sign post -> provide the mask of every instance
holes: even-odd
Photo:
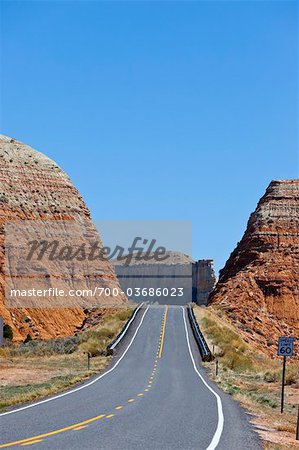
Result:
[[[299,440],[299,404],[298,407],[298,411],[297,420],[296,435],[296,440]]]
[[[286,357],[288,356],[292,356],[293,354],[293,346],[294,338],[292,337],[280,337],[278,343],[278,356],[283,356],[283,361],[282,380],[281,401],[281,413],[283,413],[284,405],[284,393],[285,381],[286,361]]]
[[[286,356],[283,356],[283,363],[282,378],[282,382],[281,399],[281,413],[283,413],[284,405],[284,396],[285,378],[286,360]]]

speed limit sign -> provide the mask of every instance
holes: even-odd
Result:
[[[288,356],[293,356],[294,337],[279,337],[278,344],[278,356],[283,356],[283,361],[282,380],[281,401],[281,413],[283,413],[284,407],[284,394],[285,380],[286,364],[286,360]]]
[[[294,338],[292,337],[279,337],[278,346],[278,356],[292,356],[293,354],[293,344]]]

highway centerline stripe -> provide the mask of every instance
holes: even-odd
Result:
[[[36,440],[26,443],[20,445],[22,446],[26,446],[34,444],[41,442],[42,442],[42,439],[38,439],[40,440]]]
[[[5,448],[17,445],[25,446],[34,444],[43,441],[39,438],[44,438],[50,436],[56,435],[69,430],[73,430],[77,431],[87,427],[85,424],[93,422],[98,420],[104,417],[111,418],[115,416],[115,414],[110,414],[108,415],[102,414],[97,416],[96,416],[78,423],[73,424],[63,428],[57,429],[52,431],[37,435],[13,441],[0,444],[0,448]],[[129,344],[120,359],[116,362],[114,366],[106,372],[90,382],[85,385],[80,387],[64,393],[43,401],[38,402],[34,404],[11,411],[4,413],[0,414],[0,416],[18,412],[25,409],[42,404],[48,401],[54,400],[70,394],[87,387],[93,384],[104,376],[113,371],[117,366],[123,358],[131,346],[143,322],[143,320],[149,308],[147,307],[135,332]],[[163,319],[163,334],[162,345],[159,346],[162,354],[163,341],[164,339],[167,311],[168,307],[166,307]],[[129,402],[133,402],[136,400],[133,398],[127,401]],[[145,388],[144,392],[148,392],[150,390]],[[121,409],[122,406],[114,408],[117,409]],[[158,359],[155,359],[156,366]],[[144,394],[141,393],[137,396],[141,396]],[[150,385],[147,387],[151,387]]]
[[[145,316],[149,309],[148,305],[142,316],[139,324],[131,340],[125,350],[121,356],[111,368],[91,381],[79,387],[47,399],[13,410],[5,412],[0,414],[0,417],[3,416],[16,413],[23,410],[41,405],[50,401],[53,401],[64,396],[69,395],[86,388],[90,386],[98,381],[105,376],[112,372],[119,364],[124,357],[131,346],[143,322]],[[2,448],[1,446],[0,444],[0,448]]]
[[[166,322],[167,318],[168,306],[168,304],[165,309],[164,318],[163,320],[162,335],[160,348],[158,353],[158,357],[161,358],[162,354],[164,341],[165,335]]]
[[[44,433],[39,435],[33,436],[16,441],[10,442],[3,444],[0,445],[0,448],[6,448],[11,446],[20,445],[31,442],[38,439],[58,434],[70,430],[72,430],[80,426],[99,420],[104,417],[105,417],[105,414],[101,414],[99,415],[94,417],[78,423],[62,428],[49,432]]]
[[[115,416],[115,414],[110,414],[105,417],[107,418],[111,418]]]
[[[122,406],[118,406],[114,408],[117,410],[120,410],[124,407]]]

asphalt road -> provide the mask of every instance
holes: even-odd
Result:
[[[220,449],[233,450],[260,449],[261,445],[256,434],[251,427],[246,413],[230,398],[209,381],[200,363],[200,357],[189,326],[186,312],[182,307],[176,306],[163,307],[153,305],[139,315],[138,319],[126,339],[121,355],[115,359],[104,376],[95,378],[76,389],[51,399],[0,415],[1,448],[33,447],[39,449],[75,450],[90,449],[124,450],[147,449],[151,450],[160,449]]]

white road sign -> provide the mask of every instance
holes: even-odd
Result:
[[[278,356],[292,356],[293,354],[293,346],[294,338],[292,337],[280,337],[278,343]]]

